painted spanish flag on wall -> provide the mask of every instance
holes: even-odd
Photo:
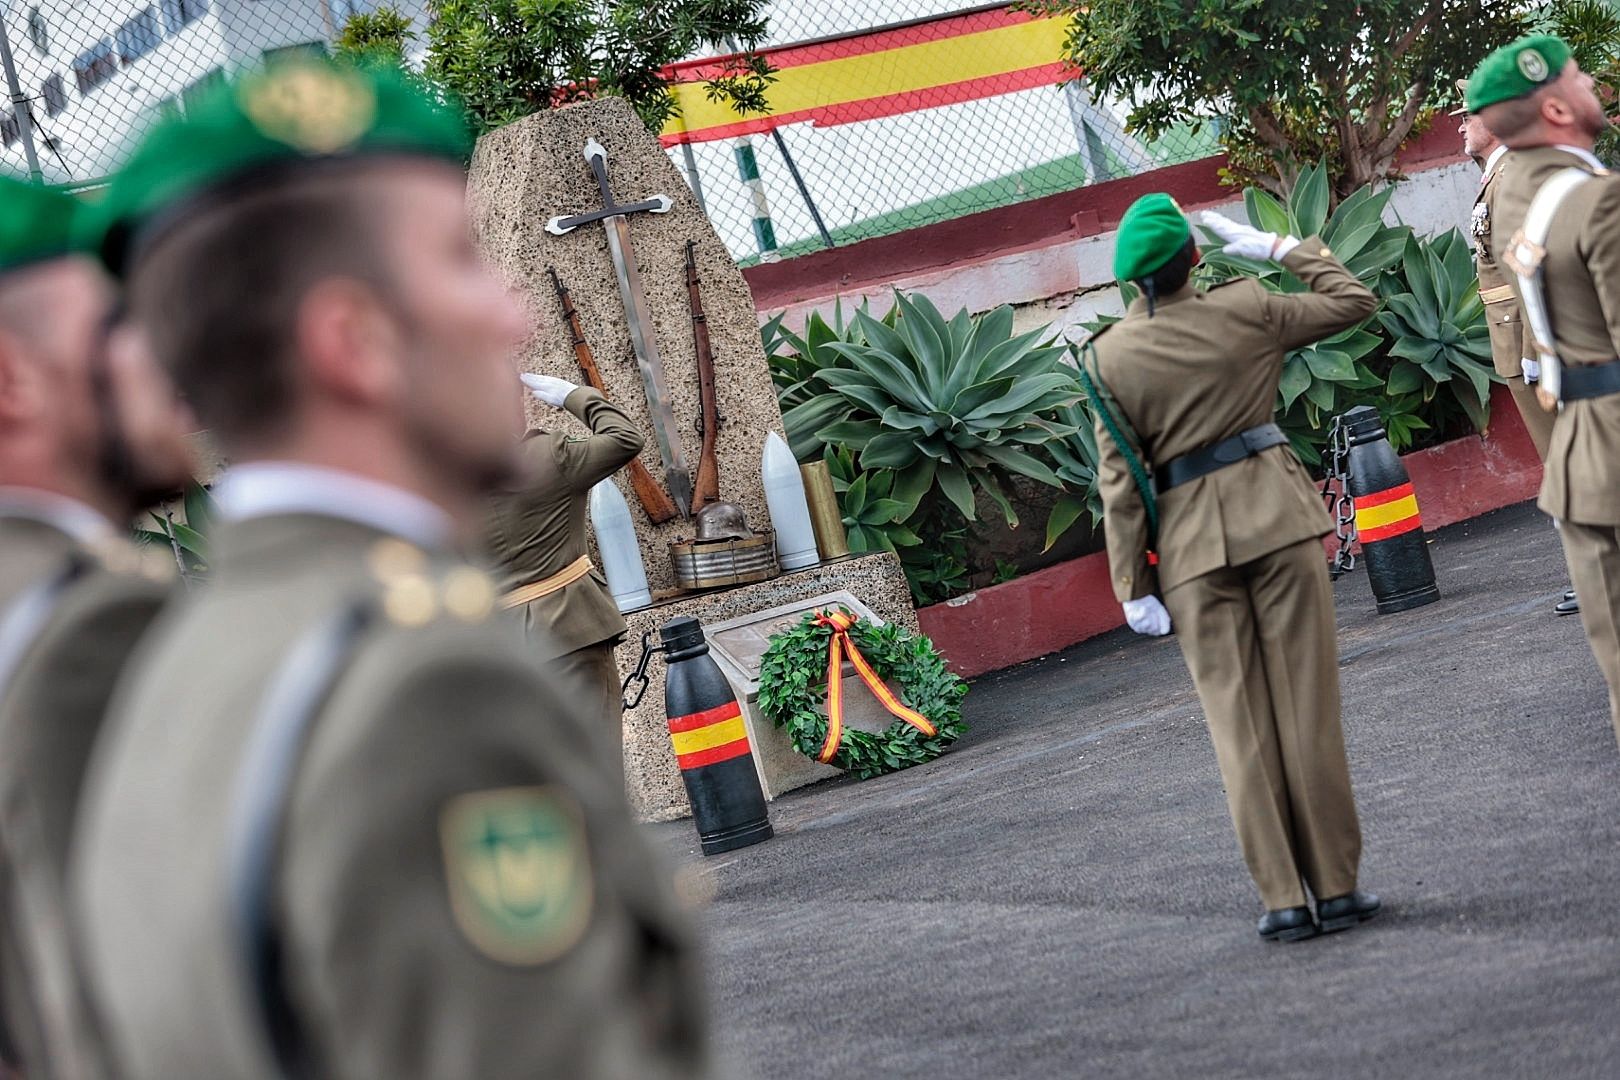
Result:
[[[680,110],[663,129],[659,140],[666,146],[725,139],[807,121],[826,126],[869,120],[1060,83],[1078,74],[1060,58],[1068,21],[996,7],[954,14],[827,39],[761,51],[778,73],[768,92],[769,114],[743,118],[726,103],[708,101],[704,82],[722,72],[723,58],[687,62],[667,69]]]

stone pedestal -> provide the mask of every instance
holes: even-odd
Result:
[[[666,194],[674,203],[669,213],[629,215],[629,230],[651,325],[667,379],[678,439],[694,478],[699,462],[699,379],[684,267],[687,241],[693,241],[714,360],[719,413],[717,457],[721,498],[740,504],[755,530],[770,525],[760,468],[767,434],[783,425],[762,345],[755,306],[745,280],[671,161],[624,100],[609,98],[533,115],[480,138],[469,177],[469,200],[481,249],[526,299],[536,328],[519,361],[523,370],[582,382],[569,332],[546,270],[553,267],[567,287],[610,398],[636,422],[647,439],[640,460],[661,483],[664,475],[603,224],[589,223],[559,237],[543,230],[548,219],[598,210],[603,200],[582,150],[590,138],[606,147],[609,182],[621,206]],[[745,642],[760,612],[789,618],[810,599],[839,593],[884,621],[917,627],[904,576],[893,555],[872,555],[840,560],[745,587],[678,597],[627,615],[630,632],[617,654],[621,677],[635,668],[643,634],[680,615],[695,616],[707,626],[733,624],[733,647]],[[655,659],[644,699],[623,718],[627,784],[634,808],[642,819],[670,820],[691,812],[669,740],[663,701],[663,662]],[[651,591],[656,598],[674,593],[676,581],[667,545],[696,532],[690,521],[651,524],[622,474],[614,479],[628,499]],[[750,732],[766,791],[772,795],[834,772],[794,753],[783,734],[753,717]],[[757,687],[751,679],[746,648],[733,648],[722,660],[742,701]],[[529,401],[530,424],[579,430],[572,417]]]
[[[785,733],[760,716],[749,699],[757,695],[757,682],[750,678],[758,655],[743,639],[774,631],[772,619],[789,624],[817,597],[832,605],[852,595],[854,611],[917,630],[916,617],[902,572],[893,555],[876,554],[843,559],[765,582],[726,591],[688,596],[627,614],[630,632],[617,655],[621,676],[631,673],[639,657],[642,635],[650,630],[656,644],[658,627],[679,616],[697,617],[704,625],[713,653],[741,702],[755,757],[767,798],[838,773],[796,753]],[[647,672],[652,678],[640,705],[623,716],[627,790],[638,818],[661,822],[689,816],[690,808],[671,747],[663,703],[663,663],[655,657]],[[852,690],[850,723],[865,727],[863,702]]]

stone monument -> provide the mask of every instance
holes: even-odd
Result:
[[[521,355],[522,369],[583,382],[548,272],[553,269],[568,290],[610,399],[638,423],[648,439],[640,461],[661,484],[670,475],[656,430],[604,224],[598,220],[553,236],[546,223],[601,210],[604,198],[584,152],[589,141],[600,145],[615,202],[631,207],[668,196],[669,208],[627,211],[628,239],[645,300],[643,333],[654,338],[669,395],[665,436],[679,443],[691,475],[698,469],[699,380],[685,273],[687,242],[692,240],[712,346],[720,414],[717,451],[720,497],[740,505],[755,529],[770,525],[760,470],[766,434],[783,426],[760,339],[756,310],[746,282],[675,167],[626,102],[612,97],[536,114],[483,136],[475,152],[468,184],[481,248],[527,298],[537,329]],[[856,597],[877,618],[917,628],[909,592],[897,560],[887,554],[847,557],[752,585],[678,596],[668,544],[694,536],[694,523],[680,516],[659,525],[649,520],[621,475],[616,479],[630,506],[655,603],[625,616],[631,632],[617,653],[621,676],[636,667],[643,634],[680,615],[693,615],[707,626],[748,627],[761,612],[780,622],[839,595]],[[690,813],[663,717],[662,664],[655,660],[642,704],[625,713],[626,776],[632,803],[643,819],[668,820]],[[782,733],[752,715],[750,728],[763,785],[769,795],[830,775],[832,770],[794,754]],[[724,655],[740,651],[725,667],[740,700],[747,701],[757,669],[758,651],[730,649],[710,633],[711,645]],[[544,423],[577,426],[570,416],[548,411]],[[532,401],[530,421],[542,420]]]

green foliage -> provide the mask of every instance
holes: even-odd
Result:
[[[824,369],[852,366],[846,359],[828,347],[832,342],[866,343],[858,328],[845,322],[841,300],[836,302],[831,324],[815,311],[807,320],[804,335],[795,334],[783,325],[785,312],[770,319],[761,328],[762,341],[784,421],[787,439],[797,459],[803,464],[820,458],[826,445],[816,434],[822,427],[847,414],[848,407],[841,395],[829,393],[816,377]],[[896,309],[892,309],[881,321],[892,328]]]
[[[772,75],[768,64],[753,52],[766,36],[765,0],[475,0],[437,0],[428,30],[427,76],[463,102],[477,130],[486,131],[545,109],[602,95],[622,96],[632,104],[650,129],[659,130],[675,109],[663,73],[666,66],[696,54],[731,53],[733,40],[744,50],[709,85],[710,100],[726,100],[740,114],[762,112]]]
[[[1013,310],[1006,305],[974,318],[964,309],[948,322],[924,296],[896,294],[897,312],[892,326],[859,311],[853,320],[861,341],[828,341],[826,347],[849,363],[847,367],[823,367],[815,378],[843,400],[842,415],[816,432],[818,439],[856,450],[861,468],[902,470],[919,491],[937,487],[966,520],[976,520],[975,491],[982,491],[997,504],[1010,527],[1019,524],[1002,480],[1013,473],[1057,487],[1063,482],[1031,449],[1072,430],[1051,417],[1052,411],[1080,397],[1073,374],[1063,366],[1064,347],[1038,344],[1041,331],[1012,336]]]
[[[918,484],[921,474],[897,472],[891,469],[860,470],[849,447],[826,446],[824,454],[840,504],[850,548],[855,553],[889,551],[898,555],[915,603],[922,606],[948,599],[968,589],[967,531],[958,514],[939,495]]]
[[[176,521],[172,510],[165,510],[163,514],[149,513],[155,528],[134,530],[134,538],[139,544],[166,548],[172,552],[181,576],[188,584],[206,575],[208,568],[209,542],[208,538],[216,512],[214,501],[205,488],[193,482],[185,489],[182,508],[184,521]]]
[[[894,624],[879,626],[857,619],[848,635],[879,677],[897,684],[903,702],[923,715],[937,730],[932,737],[897,719],[882,733],[872,734],[846,726],[832,764],[863,780],[934,759],[967,729],[961,718],[961,701],[968,691],[967,683],[949,671],[929,640]],[[832,627],[817,623],[815,613],[808,613],[796,626],[773,636],[760,664],[759,703],[762,713],[788,732],[797,751],[815,758],[826,742],[828,721],[824,711]],[[868,692],[863,686],[845,681],[845,696]]]
[[[1044,549],[1049,550],[1085,514],[1094,528],[1102,522],[1103,509],[1097,474],[1098,454],[1094,424],[1089,402],[1082,398],[1076,402],[1057,411],[1057,417],[1064,425],[1073,429],[1071,434],[1052,440],[1044,448],[1054,461],[1057,475],[1063,481],[1065,492],[1049,512]]]
[[[1128,127],[1147,138],[1157,138],[1186,123],[1213,123],[1229,155],[1235,181],[1262,183],[1274,190],[1288,190],[1306,165],[1326,165],[1332,194],[1343,197],[1368,183],[1394,177],[1397,149],[1437,105],[1454,97],[1453,79],[1465,77],[1484,54],[1524,32],[1526,20],[1523,0],[1200,0],[1034,0],[1032,7],[1075,16],[1066,42],[1068,57],[1084,70],[1094,92],[1123,99],[1130,107]]]
[[[334,44],[334,57],[359,65],[407,68],[406,51],[416,39],[411,20],[392,5],[384,4],[369,12],[355,12],[346,20]]]
[[[1470,249],[1456,229],[1428,243],[1409,238],[1403,257],[1403,274],[1388,281],[1382,295],[1385,307],[1375,317],[1389,336],[1389,368],[1384,390],[1394,398],[1417,392],[1428,403],[1444,388],[1478,431],[1488,426],[1490,383],[1499,380],[1492,370],[1489,332]]]

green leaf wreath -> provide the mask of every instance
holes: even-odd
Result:
[[[879,677],[896,682],[904,703],[926,716],[938,733],[930,737],[898,719],[879,735],[845,727],[833,765],[862,780],[922,763],[938,756],[965,731],[960,704],[968,689],[966,682],[948,670],[929,639],[894,624],[879,625],[857,618],[848,635]],[[828,655],[834,628],[817,622],[813,611],[790,629],[774,635],[761,661],[758,703],[765,715],[787,731],[797,751],[815,759],[826,740],[828,724],[825,708]],[[856,679],[846,679],[846,695],[868,692]]]

